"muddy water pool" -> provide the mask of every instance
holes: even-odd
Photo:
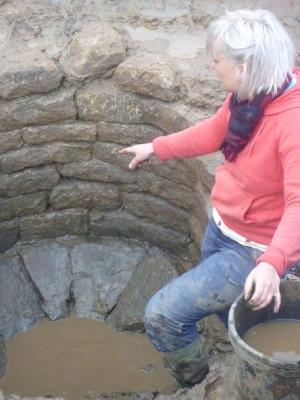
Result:
[[[104,322],[75,317],[64,320],[54,321],[44,320],[29,331],[17,335],[7,342],[7,352],[8,364],[5,376],[0,382],[0,387],[5,394],[16,394],[22,396],[61,396],[71,399],[81,399],[87,396],[92,397],[93,394],[132,391],[150,391],[157,390],[162,393],[170,393],[175,390],[175,385],[163,367],[162,354],[156,351],[152,346],[145,335],[131,333],[117,332],[107,326]]]
[[[300,361],[300,320],[279,319],[258,324],[247,331],[243,337],[243,340],[251,347],[262,353],[277,359],[288,362],[289,361]]]

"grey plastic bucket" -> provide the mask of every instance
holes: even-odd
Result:
[[[231,306],[229,317],[229,336],[237,357],[236,372],[236,379],[239,390],[244,399],[251,400],[300,400],[300,360],[288,362],[275,359],[257,351],[246,344],[242,338],[246,331],[257,324],[267,321],[277,319],[300,319],[300,280],[289,280],[281,282],[280,290],[282,295],[282,303],[279,312],[275,314],[271,305],[264,309],[259,311],[253,311],[246,302],[242,293]]]

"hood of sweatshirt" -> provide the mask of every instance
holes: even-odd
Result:
[[[295,85],[291,88],[285,92],[268,105],[264,111],[264,115],[272,115],[277,114],[290,109],[296,108],[300,108],[300,68],[295,68],[293,72],[296,76],[297,81]]]

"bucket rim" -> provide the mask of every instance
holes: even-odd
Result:
[[[230,308],[228,320],[228,330],[230,339],[232,344],[235,349],[236,347],[235,343],[238,343],[241,348],[243,352],[248,353],[254,358],[256,362],[275,368],[279,369],[292,370],[300,370],[300,357],[298,361],[282,361],[258,351],[252,347],[247,344],[238,333],[235,327],[235,310],[240,300],[244,297],[244,293],[241,293],[234,301]]]

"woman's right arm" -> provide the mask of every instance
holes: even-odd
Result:
[[[152,154],[155,154],[161,161],[173,159],[187,158],[212,153],[218,150],[227,130],[227,125],[229,117],[229,95],[223,105],[216,114],[211,117],[204,120],[196,125],[179,132],[155,138],[152,143],[136,145],[122,149],[119,153],[133,153],[134,157],[129,165],[129,169],[134,169],[149,159]]]

